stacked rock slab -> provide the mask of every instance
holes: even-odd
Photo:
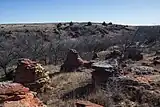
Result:
[[[45,107],[45,106],[39,99],[35,97],[33,93],[30,90],[29,92],[29,88],[27,88],[22,85],[18,83],[0,83],[0,106],[5,107]]]
[[[23,58],[21,59],[20,60],[19,58],[18,63],[15,74],[14,82],[23,84],[25,86],[29,87],[31,89],[38,89],[42,87],[50,82],[49,79],[50,81],[49,77],[49,73],[46,71],[45,70],[41,65],[35,62],[28,59]]]
[[[116,59],[109,59],[111,60],[101,61],[97,62],[92,64],[92,68],[95,69],[92,73],[92,80],[94,85],[99,84],[105,83],[108,79],[110,77],[114,77],[119,75],[118,70],[118,63]]]

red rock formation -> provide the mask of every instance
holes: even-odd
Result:
[[[66,60],[65,60],[63,65],[61,66],[61,70],[59,71],[67,71],[71,72],[76,70],[77,68],[81,66],[89,68],[90,67],[91,67],[92,62],[83,60],[79,55],[77,51],[73,49],[69,49],[71,50],[68,52]]]
[[[36,76],[35,71],[36,62],[32,61],[28,59],[20,59],[18,62],[18,64],[16,69],[14,81],[20,83],[30,83],[34,82],[36,78],[34,77]]]
[[[40,91],[42,87],[43,88],[45,86],[46,86],[50,83],[49,72],[48,72],[39,64],[35,62],[28,59],[23,58],[19,60],[18,63],[15,74],[14,82],[23,84],[24,86],[28,87],[32,90],[36,91]]]
[[[29,88],[27,88],[20,84],[16,83],[0,83],[0,102],[3,106],[4,107],[44,107],[43,103],[37,98],[35,97],[31,91],[29,91]]]

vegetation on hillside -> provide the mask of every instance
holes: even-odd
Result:
[[[159,26],[147,27],[138,27],[119,25],[103,22],[102,24],[98,24],[90,22],[86,23],[75,23],[71,22],[69,23],[47,24],[31,24],[21,25],[17,24],[13,25],[0,25],[0,66],[7,75],[7,67],[13,65],[14,60],[24,57],[34,60],[43,62],[43,64],[54,64],[56,65],[60,63],[64,60],[66,53],[68,49],[73,48],[77,50],[83,57],[90,60],[93,53],[105,50],[109,47],[115,45],[120,45],[127,44],[134,36],[134,42],[141,42],[141,44],[146,43],[154,43],[159,40],[160,28]],[[87,57],[84,54],[87,53],[91,55]]]

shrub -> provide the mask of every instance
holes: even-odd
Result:
[[[62,25],[62,23],[58,23],[57,26],[57,28],[60,28]]]
[[[93,24],[90,22],[89,21],[87,25],[90,26]]]
[[[36,32],[42,32],[40,30],[36,30]]]
[[[25,33],[29,32],[29,30],[27,29],[25,29]]]
[[[112,25],[112,22],[109,22],[108,25]]]
[[[8,31],[7,34],[12,34],[12,31]]]
[[[73,24],[72,20],[69,24],[71,27]]]
[[[106,26],[107,25],[105,21],[101,24],[104,26]]]

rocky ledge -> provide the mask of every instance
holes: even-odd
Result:
[[[14,83],[4,82],[5,83],[0,83],[0,105],[3,107],[45,107],[45,106],[35,95],[35,93],[34,93],[27,88],[22,85],[18,83]]]

